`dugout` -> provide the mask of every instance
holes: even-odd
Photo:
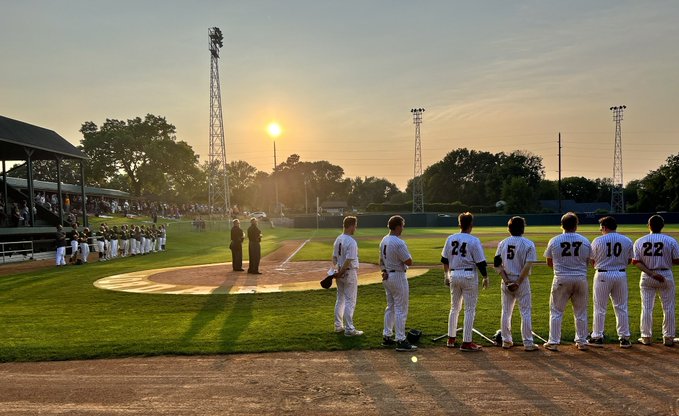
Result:
[[[49,129],[6,117],[0,115],[0,158],[2,162],[2,175],[0,182],[1,201],[6,218],[11,214],[10,209],[16,204],[26,202],[28,214],[21,227],[0,227],[0,240],[5,241],[21,239],[33,241],[44,240],[48,234],[53,240],[54,228],[57,224],[64,224],[63,189],[61,181],[61,169],[63,160],[74,160],[80,163],[80,183],[77,188],[82,201],[86,200],[84,165],[88,158],[84,153],[54,131]],[[58,195],[59,205],[56,214],[35,203],[35,182],[33,178],[33,162],[40,160],[55,161],[57,179],[55,191]],[[26,170],[26,179],[21,179],[23,186],[7,177],[7,161],[22,162]],[[84,203],[82,209],[82,224],[87,226],[87,211]]]

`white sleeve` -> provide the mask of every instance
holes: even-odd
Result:
[[[537,262],[537,256],[535,244],[531,241],[526,255],[526,262]]]
[[[347,249],[346,258],[349,259],[357,259],[358,255],[358,250],[357,243],[354,241]]]

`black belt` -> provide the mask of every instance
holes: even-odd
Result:
[[[402,273],[406,271],[403,270],[390,270],[387,272],[392,273],[400,272]]]
[[[667,271],[671,269],[668,268],[660,268],[656,269],[650,269],[653,271]]]
[[[601,269],[597,269],[597,272],[613,272],[617,270],[609,270]],[[620,272],[624,272],[627,270],[625,269],[620,269],[616,271]]]
[[[469,272],[470,271],[474,271],[474,269],[472,268],[465,268],[463,269],[453,269],[453,271],[465,271]]]

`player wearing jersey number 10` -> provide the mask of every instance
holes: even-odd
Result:
[[[545,348],[551,351],[558,351],[558,345],[561,339],[561,328],[564,311],[569,300],[572,302],[576,329],[575,343],[579,350],[585,350],[589,347],[586,339],[588,327],[587,319],[588,299],[588,290],[587,271],[591,248],[589,240],[577,233],[578,219],[576,213],[568,212],[562,216],[561,221],[562,234],[554,237],[550,240],[544,255],[547,260],[547,265],[553,268],[554,274],[550,297],[550,327],[548,343],[543,344]]]
[[[627,265],[631,262],[633,254],[633,243],[629,238],[617,232],[617,223],[614,217],[606,216],[599,220],[602,235],[592,241],[591,261],[595,271],[593,287],[593,320],[591,338],[588,345],[595,347],[604,347],[603,335],[606,312],[609,296],[612,301],[617,323],[617,333],[621,348],[631,348],[628,312],[628,281],[626,271]]]
[[[476,306],[478,299],[478,282],[477,269],[481,272],[483,279],[483,288],[487,289],[489,282],[486,267],[487,267],[483,248],[479,239],[471,234],[473,226],[473,214],[466,212],[458,216],[460,232],[449,236],[444,245],[441,255],[441,261],[443,265],[445,282],[449,286],[451,295],[451,306],[449,314],[447,347],[452,348],[456,346],[457,324],[463,301],[465,306],[464,318],[463,341],[459,350],[471,352],[481,350],[481,346],[472,342],[473,328]]]
[[[672,264],[679,264],[679,247],[676,240],[669,236],[661,233],[664,226],[664,219],[659,215],[652,215],[648,221],[648,227],[651,232],[635,241],[633,263],[642,271],[640,279],[640,291],[642,308],[640,329],[641,335],[639,342],[645,345],[652,345],[653,310],[656,295],[660,295],[663,311],[663,319],[662,328],[664,345],[670,347],[674,345],[675,327],[675,284],[672,271]]]

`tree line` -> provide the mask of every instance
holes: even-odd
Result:
[[[124,120],[107,119],[100,127],[90,121],[83,123],[80,131],[83,136],[79,148],[90,158],[85,168],[88,185],[124,190],[135,196],[176,203],[207,202],[207,178],[211,170],[207,162],[201,163],[190,145],[176,138],[176,128],[163,117],[149,114],[143,117]],[[539,200],[556,200],[559,196],[557,181],[545,179],[545,170],[541,156],[522,150],[495,153],[460,148],[449,151],[441,160],[426,168],[422,175],[425,206],[456,207],[476,207],[478,211],[494,211],[498,201],[503,201],[502,211],[508,213],[528,213],[543,212]],[[396,206],[407,206],[412,199],[413,179],[409,181],[404,192],[386,178],[370,177],[346,178],[343,168],[328,161],[303,161],[298,154],[292,154],[271,173],[260,171],[243,159],[226,164],[232,204],[248,210],[271,210],[274,205],[274,188],[277,182],[279,190],[279,200],[287,213],[315,212],[316,197],[321,201],[346,201],[348,206],[361,210],[381,204],[390,209]],[[639,180],[630,181],[623,190],[627,212],[679,211],[679,154],[667,158],[666,163]],[[566,177],[561,180],[561,197],[579,202],[610,202],[612,185],[611,178]],[[56,181],[56,162],[39,161],[33,164],[35,180]],[[79,183],[79,169],[75,162],[63,161],[62,166],[62,182]],[[25,177],[25,169],[15,168],[11,175]]]

